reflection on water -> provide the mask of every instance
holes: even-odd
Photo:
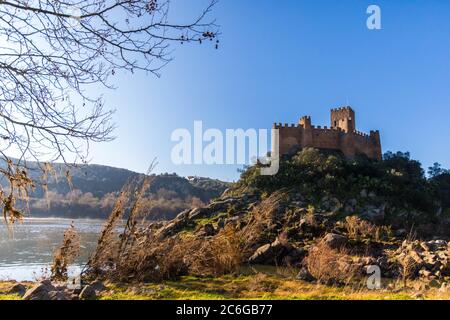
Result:
[[[69,271],[72,274],[76,273],[79,269],[88,259],[95,247],[104,222],[100,220],[76,219],[75,220],[54,218],[33,218],[31,219],[25,219],[23,223],[15,225],[10,232],[4,222],[0,224],[0,280],[13,279],[20,281],[27,280],[33,280],[37,277],[41,276],[44,269],[49,267],[52,261],[53,253],[60,244],[63,238],[63,234],[73,221],[76,229],[80,236],[81,248],[81,253]]]

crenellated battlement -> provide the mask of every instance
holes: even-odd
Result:
[[[353,111],[351,107],[349,106],[340,106],[342,107],[333,108],[332,107],[331,112],[343,111],[347,111],[351,110]]]
[[[366,137],[364,138],[369,138],[369,135],[365,133],[355,130],[354,132],[353,130],[353,133],[359,136]]]
[[[331,117],[331,126],[319,126],[311,125],[311,116],[304,116],[300,118],[298,124],[278,123],[274,123],[273,128],[280,130],[279,134],[280,138],[280,154],[287,154],[299,148],[312,147],[320,149],[326,149],[341,150],[347,157],[352,157],[358,154],[364,154],[373,159],[381,159],[381,149],[380,134],[378,130],[372,130],[369,134],[356,130],[356,119],[354,110],[349,106],[345,106],[332,109],[330,113]]]
[[[273,126],[274,129],[291,128],[296,128],[300,126],[297,124],[291,123],[287,124],[289,123],[274,123]]]

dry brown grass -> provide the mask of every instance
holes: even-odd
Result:
[[[397,262],[398,261],[400,265],[400,273],[404,288],[408,286],[407,285],[408,280],[413,278],[415,274],[418,265],[416,261],[410,256],[409,255],[405,255],[398,258]]]
[[[73,225],[71,225],[64,233],[63,240],[61,246],[55,251],[53,263],[51,267],[51,280],[56,281],[66,281],[68,278],[68,266],[74,262],[75,258],[79,255],[80,249],[80,238]]]
[[[268,230],[273,229],[274,225],[278,220],[277,215],[279,212],[280,204],[287,195],[281,190],[276,192],[275,192],[262,201],[261,203],[254,207],[252,211],[247,215],[249,219],[244,227],[239,231],[239,235],[243,244],[242,252],[245,257],[249,257],[258,246],[274,241],[276,239],[267,239],[264,237]]]
[[[203,276],[216,276],[237,271],[242,261],[240,236],[234,226],[227,226],[212,238],[207,239],[191,237],[183,238],[176,236],[167,238],[161,237],[153,228],[145,228],[145,204],[144,200],[145,191],[150,187],[153,180],[152,176],[146,176],[144,179],[130,183],[124,188],[116,203],[109,219],[100,237],[97,248],[85,269],[84,275],[88,277],[106,277],[112,281],[160,281],[166,279],[173,279],[188,273]],[[129,212],[126,224],[122,232],[117,233],[117,225],[128,207]]]
[[[254,292],[272,293],[279,287],[278,283],[272,280],[272,277],[264,273],[259,272],[252,276],[251,276],[247,283],[247,291]]]
[[[357,216],[349,216],[345,218],[344,226],[345,228],[349,237],[349,238],[357,240],[368,239],[379,242],[392,236],[392,232],[389,226],[377,226],[368,221],[361,219]]]
[[[242,261],[240,246],[240,241],[234,228],[230,226],[225,228],[215,236],[209,239],[199,239],[193,238],[183,239],[176,237],[161,239],[154,234],[147,234],[143,236],[137,236],[132,245],[127,245],[126,250],[120,250],[121,254],[112,254],[105,261],[106,265],[101,267],[102,273],[110,280],[119,282],[124,281],[149,281],[156,282],[168,279],[175,279],[182,275],[213,276],[234,273],[238,271]],[[108,269],[108,264],[115,267]]]
[[[112,265],[117,258],[119,251],[119,236],[115,231],[123,215],[127,201],[127,199],[131,189],[130,184],[125,185],[116,201],[112,211],[102,231],[98,241],[96,249],[84,269],[82,273],[96,276],[109,269],[108,265]]]
[[[211,239],[206,239],[194,241],[189,251],[190,253],[187,259],[189,267],[189,273],[192,274],[206,276],[217,276],[225,274],[234,273],[238,272],[238,271],[243,259],[241,249],[242,240],[234,226],[228,225]]]
[[[316,245],[309,250],[309,253],[304,262],[308,270],[311,274],[319,283],[326,284],[349,284],[358,274],[358,268],[352,264],[352,260],[351,258],[345,249],[333,250],[327,244],[320,240]]]

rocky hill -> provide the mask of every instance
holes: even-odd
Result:
[[[405,279],[421,277],[439,284],[450,279],[450,220],[449,189],[450,175],[447,170],[430,177],[426,176],[419,162],[412,160],[407,153],[385,154],[383,161],[375,161],[362,157],[350,161],[335,153],[326,153],[313,149],[306,149],[293,156],[283,158],[278,175],[261,177],[257,166],[248,168],[242,172],[241,179],[218,199],[203,207],[185,210],[173,220],[163,225],[155,224],[148,229],[162,239],[177,239],[182,242],[194,239],[213,243],[228,234],[231,227],[238,241],[239,258],[242,264],[298,266],[302,270],[298,276],[302,280],[340,283],[366,274],[367,267],[375,265],[380,268],[384,277],[401,278]]]

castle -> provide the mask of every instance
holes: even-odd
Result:
[[[331,110],[331,128],[311,125],[311,118],[307,116],[302,117],[297,125],[280,124],[274,124],[273,128],[279,130],[279,151],[280,155],[285,155],[307,147],[329,150],[337,150],[342,152],[346,157],[351,158],[359,154],[363,154],[372,159],[381,160],[382,156],[382,151],[379,131],[370,131],[369,135],[356,130],[355,111],[350,107],[343,107]]]

